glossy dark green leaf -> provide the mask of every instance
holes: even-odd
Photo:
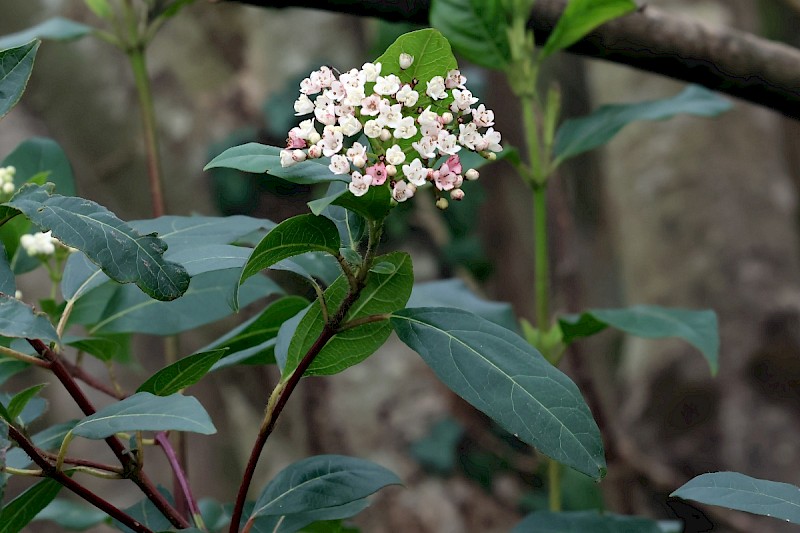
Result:
[[[284,322],[279,329],[276,339],[274,351],[276,363],[282,375],[285,375],[286,365],[288,357],[290,346],[300,323],[303,319],[311,310],[313,303],[304,308],[295,315]]]
[[[388,186],[377,186],[368,188],[367,194],[357,197],[346,188],[339,189],[333,188],[333,192],[329,192],[326,197],[307,203],[314,214],[322,214],[332,206],[339,206],[370,220],[382,220],[387,216],[393,205],[390,191]]]
[[[268,173],[273,176],[298,184],[313,184],[334,181],[349,181],[349,176],[333,174],[328,167],[330,161],[326,158],[309,159],[285,168],[280,165],[280,154],[281,148],[255,143],[248,143],[225,150],[205,166],[204,170],[215,168],[229,168],[254,173]]]
[[[38,393],[47,384],[39,384],[30,387],[14,395],[8,403],[6,407],[7,413],[11,417],[8,421],[11,423],[15,423],[16,419],[20,416],[27,405]]]
[[[544,58],[559,50],[569,47],[597,27],[613,19],[635,10],[637,6],[633,0],[570,0],[540,53],[540,57]]]
[[[539,512],[531,513],[513,528],[511,533],[646,533],[662,533],[657,521],[641,517],[620,515],[609,513],[600,513],[596,511],[576,511],[572,512]]]
[[[413,282],[413,272],[410,255],[402,252],[396,252],[376,258],[377,263],[386,262],[395,266],[395,270],[388,274],[370,273],[365,287],[345,317],[345,322],[374,315],[387,314],[404,307],[410,295]],[[323,348],[304,375],[331,375],[342,371],[362,361],[377,350],[387,339],[392,329],[388,320],[382,320],[348,329],[334,336]],[[315,302],[299,323],[289,346],[287,363],[283,369],[283,377],[288,376],[297,366],[323,330],[324,322],[319,302]],[[325,291],[325,299],[332,313],[337,308],[349,293],[349,284],[342,276]]]
[[[362,238],[366,227],[364,219],[356,213],[336,205],[329,205],[319,213],[332,220],[336,225],[339,230],[340,238],[342,247],[346,247],[355,248]],[[326,196],[330,196],[340,190],[346,190],[346,184],[339,182],[332,182],[329,186]]]
[[[87,353],[103,361],[111,361],[117,358],[121,352],[122,347],[118,341],[112,338],[106,337],[74,337],[62,339],[64,344],[71,346],[82,352]]]
[[[0,513],[0,533],[17,533],[23,530],[41,510],[45,508],[57,495],[63,486],[53,479],[43,479],[26,490],[7,504]]]
[[[354,517],[370,505],[368,499],[360,499],[340,506],[328,507],[311,511],[300,513],[277,516],[260,516],[253,522],[252,533],[293,533],[299,531],[310,531],[307,526],[322,521],[339,520]],[[326,529],[331,533],[341,531],[341,528],[330,529]]]
[[[44,231],[51,230],[54,236],[64,243],[82,251],[110,277],[121,283],[134,283],[150,296],[160,300],[172,300],[182,295],[189,286],[189,276],[181,265],[164,261],[163,256],[166,246],[163,241],[150,235],[141,235],[102,206],[88,200],[51,194],[51,186],[26,185],[5,205],[20,211]]]
[[[240,215],[223,217],[197,216],[164,216],[153,219],[131,221],[130,225],[142,234],[155,233],[168,244],[171,249],[213,244],[230,244],[255,231],[262,229],[270,230],[277,225],[268,219],[261,219]]]
[[[267,486],[258,498],[251,516],[277,516],[294,514],[341,506],[365,498],[387,485],[401,484],[400,479],[388,469],[366,460],[338,455],[321,455],[308,458],[292,464],[277,474]]]
[[[194,397],[175,394],[166,397],[156,396],[147,392],[139,392],[127,398],[102,409],[92,415],[81,420],[72,430],[74,435],[92,439],[103,439],[119,432],[148,431],[185,431],[208,435],[217,432],[206,411]]]
[[[2,242],[0,242],[0,293],[11,296],[14,296],[16,292],[16,283],[14,274],[9,264],[5,248]]]
[[[458,53],[474,63],[490,69],[504,69],[510,61],[510,53],[507,34],[508,23],[502,0],[434,0],[431,5],[430,14],[431,25],[441,31]]]
[[[486,300],[475,295],[462,280],[454,278],[415,284],[406,307],[447,307],[460,309],[471,312],[512,331],[518,332],[519,328],[511,304],[503,302],[497,302]]]
[[[647,305],[640,305],[622,309],[591,309],[579,315],[572,315],[560,318],[559,322],[563,335],[563,342],[568,344],[579,338],[592,335],[610,326],[632,335],[647,338],[662,338],[675,337],[680,338],[699,349],[708,362],[713,375],[718,371],[719,349],[719,334],[716,314],[711,310],[698,311]]]
[[[448,387],[511,433],[545,454],[595,479],[600,479],[606,471],[601,435],[578,389],[570,379],[549,363],[520,336],[470,312],[447,308],[411,308],[392,314],[391,322],[399,338],[418,353]]]
[[[671,496],[703,503],[775,518],[800,525],[800,487],[790,484],[753,478],[737,472],[715,472],[697,476],[672,493]]]
[[[568,120],[561,124],[557,132],[554,147],[554,156],[557,163],[607,143],[625,126],[632,122],[642,120],[666,120],[678,114],[686,114],[704,117],[714,117],[732,108],[731,102],[698,85],[690,85],[679,94],[671,98],[628,104],[617,104],[603,106],[588,116]]]
[[[39,339],[46,342],[58,342],[58,335],[48,318],[44,315],[36,313],[31,307],[11,296],[0,294],[0,337]]]
[[[240,273],[239,268],[208,272],[195,276],[183,297],[170,302],[162,302],[151,299],[130,285],[104,284],[78,300],[71,316],[70,322],[89,326],[89,335],[133,332],[157,335],[170,335],[193,329],[216,321],[231,315],[233,296]],[[277,284],[262,275],[247,280],[239,290],[240,305],[244,306],[271,295],[284,292]]]
[[[167,396],[176,393],[197,382],[208,373],[212,366],[226,353],[226,349],[220,349],[192,354],[183,358],[157,372],[137,388],[137,392],[148,392],[160,396]]]
[[[21,45],[35,39],[43,39],[61,41],[67,41],[77,39],[87,35],[93,31],[91,27],[71,20],[60,17],[54,17],[25,30],[4,36],[0,38],[0,50]]]
[[[6,156],[0,166],[14,166],[16,170],[14,182],[18,185],[27,182],[37,175],[46,175],[46,180],[55,184],[55,191],[66,196],[74,196],[76,193],[74,176],[70,162],[60,145],[52,139],[41,137],[34,137],[25,140]]]
[[[55,499],[36,515],[34,521],[49,521],[67,530],[74,531],[83,531],[92,527],[97,526],[105,522],[110,522],[109,516],[105,513],[93,507],[71,501],[60,499]]]
[[[32,70],[36,53],[40,44],[38,40],[29,42],[25,41],[22,45],[15,48],[5,49],[10,46],[3,46],[0,39],[0,119],[4,116],[16,105],[25,89]]]

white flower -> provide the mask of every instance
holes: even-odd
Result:
[[[416,158],[408,165],[403,165],[402,167],[403,173],[409,181],[416,186],[421,186],[425,184],[429,169],[423,166],[420,159]]]
[[[488,127],[494,125],[494,115],[493,111],[486,109],[484,104],[480,104],[472,113],[472,122],[478,127]]]
[[[462,145],[472,150],[476,150],[476,143],[481,140],[481,136],[477,129],[477,125],[473,122],[466,124],[460,124],[459,127],[460,132],[458,138],[458,142]]]
[[[487,145],[486,149],[487,149],[493,152],[501,152],[503,148],[500,144],[501,140],[501,134],[490,127],[483,136],[483,140]]]
[[[291,130],[295,132],[297,137],[302,139],[309,140],[312,133],[315,133],[316,131],[314,127],[314,119],[308,119],[300,122],[299,126]]]
[[[443,129],[443,125],[437,121],[438,122],[429,123],[422,126],[421,130],[423,135],[428,137],[437,138],[439,134]]]
[[[338,175],[343,174],[348,174],[350,171],[350,164],[348,160],[345,156],[338,154],[331,156],[331,162],[329,166],[331,172]]]
[[[413,107],[417,102],[419,98],[419,93],[413,90],[410,85],[404,85],[397,93],[395,97],[397,101],[401,103],[404,107]]]
[[[1,187],[2,193],[7,194],[11,194],[15,192],[16,188],[13,182],[4,182]]]
[[[435,100],[443,99],[447,97],[446,86],[445,88],[444,78],[441,76],[434,76],[431,80],[427,81],[427,85],[426,94],[430,97]]]
[[[319,84],[321,88],[326,88],[331,87],[332,83],[336,80],[336,78],[331,68],[327,66],[321,66],[319,70],[312,72],[310,75],[311,80]]]
[[[415,57],[405,52],[400,54],[399,59],[399,64],[400,68],[404,70],[409,68],[413,63]]]
[[[317,105],[314,111],[315,116],[318,121],[327,126],[333,126],[336,122],[335,106],[332,103],[327,105]],[[316,100],[319,102],[323,97],[320,97]]]
[[[380,109],[382,102],[382,100],[379,95],[374,94],[360,101],[361,108],[360,112],[362,116],[376,116],[380,113]],[[388,100],[386,100],[386,101],[388,105]]]
[[[381,70],[381,63],[365,63],[362,67],[362,72],[364,73],[366,82],[375,82]]]
[[[367,137],[372,138],[376,138],[380,137],[382,130],[382,126],[377,122],[379,121],[372,119],[374,120],[368,120],[364,125],[364,133]]]
[[[395,74],[391,74],[385,77],[381,76],[378,76],[374,87],[375,92],[381,95],[391,95],[397,93],[400,88],[400,80]]]
[[[389,140],[392,136],[391,132],[389,130],[384,128],[385,129],[382,129],[379,137],[381,141],[385,142]]]
[[[413,117],[404,117],[400,122],[400,123],[395,129],[393,133],[393,137],[400,139],[409,139],[413,137],[417,133],[417,129],[414,123]]]
[[[367,192],[372,181],[371,175],[362,175],[359,171],[354,171],[351,176],[351,181],[348,187],[349,191],[355,196],[363,196]]]
[[[308,158],[316,159],[322,157],[322,148],[318,145],[316,144],[308,148]],[[319,137],[319,134],[317,134],[317,137]],[[319,140],[318,138],[317,143]]]
[[[365,98],[365,91],[363,86],[353,87],[347,86],[347,93],[343,103],[354,108],[362,105],[362,102]]]
[[[363,90],[366,79],[366,74],[362,71],[354,68],[349,71],[340,75],[339,79],[348,89],[359,88]]]
[[[398,202],[403,202],[414,196],[416,188],[413,184],[409,184],[403,181],[396,182],[392,191],[392,195],[394,199]]]
[[[339,152],[343,146],[343,134],[340,128],[334,128],[333,126],[327,125],[323,131],[322,138],[319,143],[323,151],[324,157],[329,157]]]
[[[461,146],[457,144],[457,140],[456,136],[446,131],[440,131],[436,144],[440,152],[446,154],[453,155],[461,150]]]
[[[56,240],[51,236],[51,232],[49,231],[45,233],[39,232],[32,234],[26,234],[21,236],[20,240],[20,244],[29,256],[48,256],[55,253],[55,244]]]
[[[354,116],[355,114],[355,108],[352,106],[343,103],[342,105],[338,105],[334,107],[335,115],[339,117],[351,115]]]
[[[436,154],[435,151],[437,147],[437,140],[427,136],[423,136],[419,141],[412,143],[412,147],[419,153],[422,158],[427,159],[433,158]]]
[[[353,115],[347,115],[339,117],[339,125],[341,126],[343,134],[349,137],[354,135],[360,131],[362,126],[359,120]]]
[[[306,95],[316,94],[320,92],[321,86],[317,78],[316,81],[309,77],[301,81],[300,86],[300,92]]]
[[[17,289],[15,292],[14,297],[19,300],[21,300],[23,296],[23,295],[22,291]]]
[[[400,124],[403,117],[402,112],[402,105],[400,104],[389,105],[388,101],[382,101],[380,107],[380,112],[377,121],[384,126],[387,126],[391,128],[397,128]]]
[[[295,101],[294,105],[295,115],[298,116],[305,115],[314,111],[315,107],[313,102],[310,100],[306,94],[301,94],[299,98]]]
[[[385,156],[388,163],[392,165],[398,165],[402,164],[405,160],[405,155],[402,149],[399,145],[395,144],[387,150]]]
[[[356,157],[360,157],[367,158],[366,150],[366,146],[361,145],[359,142],[355,142],[351,147],[347,149],[346,154],[347,158],[353,161]]]
[[[455,88],[459,88],[463,89],[466,82],[466,78],[461,74],[459,70],[452,70],[447,73],[447,76],[445,82],[447,88],[451,89]]]
[[[339,102],[343,100],[346,95],[346,90],[344,85],[338,80],[334,80],[331,84],[330,89],[326,90],[323,94],[327,97],[334,101]]]
[[[438,115],[434,112],[430,110],[430,106],[428,106],[419,116],[417,120],[419,124],[423,126],[435,124],[440,124],[438,120]]]
[[[469,114],[471,105],[478,102],[478,98],[474,97],[470,91],[465,89],[463,90],[453,89],[453,93],[454,101],[450,108],[455,112],[461,111],[465,114]],[[453,109],[454,106],[457,109]]]
[[[289,167],[297,163],[293,157],[292,150],[281,150],[279,155],[280,159],[281,167],[285,168]]]

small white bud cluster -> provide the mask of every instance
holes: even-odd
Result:
[[[4,196],[10,196],[15,192],[16,188],[14,184],[14,178],[16,171],[15,167],[11,166],[4,167],[0,167],[0,193]]]
[[[51,232],[40,232],[22,235],[20,239],[20,244],[29,256],[52,256],[55,252],[55,246],[58,241],[51,236]]]

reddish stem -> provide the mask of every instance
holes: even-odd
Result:
[[[155,440],[161,447],[173,471],[173,474],[179,486],[188,506],[189,511],[193,517],[201,515],[200,510],[196,500],[191,490],[185,470],[182,466],[166,432],[158,432],[155,436]]]

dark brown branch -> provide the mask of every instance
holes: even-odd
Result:
[[[638,69],[701,85],[772,109],[794,119],[800,119],[800,49],[729,28],[714,28],[646,6],[636,12],[602,26],[568,50],[573,53],[631,66]],[[427,25],[430,0],[336,0],[322,3],[310,0],[297,0],[278,2],[267,0],[234,0],[243,3],[265,7],[303,7],[323,9],[356,15],[377,17],[393,21],[404,20]],[[540,44],[547,39],[568,0],[536,0],[530,23]]]
[[[94,506],[133,530],[142,533],[152,533],[151,530],[109,502],[80,484],[58,469],[38,452],[37,448],[18,430],[14,426],[9,426],[9,437],[20,446],[46,476],[53,479]]]

